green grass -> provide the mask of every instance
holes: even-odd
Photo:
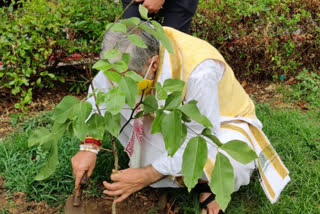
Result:
[[[229,213],[257,213],[261,214],[282,213],[298,214],[303,213],[320,213],[320,136],[320,110],[302,113],[298,111],[279,110],[271,110],[267,105],[259,105],[257,109],[258,116],[264,125],[263,129],[290,172],[291,181],[282,193],[278,202],[272,205],[265,196],[257,179],[255,179],[247,186],[240,189],[241,190],[233,195],[233,199],[228,209]]]
[[[7,137],[0,145],[0,176],[5,177],[5,187],[11,192],[26,192],[29,199],[33,199],[39,201],[43,200],[47,201],[49,205],[55,206],[64,203],[65,199],[72,193],[74,186],[74,180],[72,175],[71,158],[79,149],[80,142],[76,139],[66,135],[59,141],[59,165],[54,175],[43,181],[39,182],[33,179],[41,167],[43,162],[47,154],[36,147],[28,148],[28,138],[35,127],[44,126],[48,127],[52,125],[50,118],[52,113],[47,113],[36,118],[31,119],[22,124],[21,131]],[[89,182],[88,187],[84,192],[93,196],[98,196],[102,195],[102,190],[101,185],[103,180],[109,178],[113,164],[113,157],[111,153],[99,152],[98,159],[95,170],[92,177]],[[121,145],[117,144],[120,160],[120,165],[122,168],[127,166],[128,160],[125,153],[121,151]],[[103,144],[106,148],[109,140],[105,137]]]
[[[302,112],[295,110],[272,109],[267,105],[257,105],[257,114],[264,125],[263,129],[290,172],[291,181],[282,193],[278,202],[272,205],[265,196],[256,176],[253,176],[252,182],[247,186],[241,187],[239,191],[232,195],[232,200],[227,210],[229,214],[257,213],[262,214],[282,213],[295,214],[305,213],[312,214],[320,212],[320,110],[311,110],[307,112]],[[64,136],[60,142],[59,153],[60,164],[56,174],[44,181],[40,182],[33,181],[33,177],[41,165],[44,155],[36,148],[27,148],[27,139],[32,128],[38,126],[50,126],[50,113],[24,123],[22,132],[14,134],[5,139],[3,144],[0,144],[0,175],[6,179],[6,188],[11,191],[22,191],[28,193],[29,199],[46,200],[53,206],[62,203],[67,196],[72,193],[73,183],[70,160],[73,155],[78,151],[79,142],[69,136]],[[101,181],[108,177],[113,166],[113,159],[111,154],[105,153],[100,153],[96,167],[87,191],[88,195],[101,196]],[[169,192],[171,196],[171,203],[178,205],[180,213],[196,213],[198,205],[196,194],[188,194],[186,190],[170,189]],[[128,160],[124,152],[120,152],[122,168],[126,166]],[[107,146],[109,140],[105,139],[103,143]]]
[[[257,114],[259,118],[264,125],[263,129],[266,134],[284,163],[290,172],[291,181],[283,191],[277,203],[271,204],[265,195],[262,189],[255,173],[249,185],[241,187],[240,190],[232,195],[232,199],[227,209],[227,214],[313,214],[320,213],[320,118],[320,111],[316,110],[305,112],[301,112],[297,110],[272,109],[267,105],[257,105]],[[178,203],[183,213],[196,213],[191,211],[197,202],[197,198],[194,194],[188,195],[187,191],[181,190],[178,192],[171,191],[172,198],[172,202]]]

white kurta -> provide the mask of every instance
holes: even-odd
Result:
[[[212,130],[223,144],[234,139],[241,140],[250,144],[246,138],[240,134],[230,130],[220,129],[221,120],[220,116],[218,96],[218,84],[222,77],[224,72],[224,66],[213,60],[206,60],[198,65],[191,75],[188,81],[185,102],[186,103],[192,100],[198,101],[197,105],[201,113],[207,117],[212,123],[214,127]],[[183,153],[188,141],[196,135],[188,129],[186,141],[178,150],[173,157],[168,156],[164,144],[163,138],[161,134],[151,134],[152,117],[144,117],[143,122],[144,132],[142,145],[136,145],[139,157],[132,158],[131,162],[131,166],[136,167],[144,167],[150,164],[159,172],[164,175],[169,175],[174,177],[183,175],[181,171]],[[242,185],[248,185],[251,173],[255,167],[253,162],[246,165],[239,163],[231,158],[228,154],[224,153],[230,160],[234,168],[235,182],[235,192]],[[112,88],[110,83],[102,71],[93,80],[94,87],[99,90],[103,91],[107,91]],[[132,133],[133,125],[133,121],[130,123],[119,137],[121,144],[126,148]],[[155,187],[179,187],[171,177],[166,177],[151,186]],[[208,142],[208,154],[210,159],[214,161],[218,149]],[[187,125],[199,133],[203,130],[203,126],[193,121]],[[130,116],[131,110],[126,109],[121,112],[122,116],[122,124],[124,124]],[[171,77],[162,75],[158,81],[162,83],[166,79]],[[203,179],[208,179],[211,177],[204,170]],[[95,104],[92,96],[88,101],[92,104],[95,110]],[[162,70],[170,69],[165,63]],[[239,125],[247,126],[246,122]],[[93,91],[89,88],[89,94]],[[102,104],[101,109],[106,108]],[[165,58],[169,56],[166,53]]]

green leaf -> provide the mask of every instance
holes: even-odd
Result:
[[[181,119],[181,112],[175,110],[170,113],[166,115],[163,116],[161,123],[161,131],[165,142],[165,146],[167,151],[170,156],[173,156],[175,153],[183,143],[185,141],[186,135],[187,134],[186,127],[182,124]]]
[[[107,59],[111,59],[117,57],[120,53],[121,52],[116,49],[112,49],[108,51],[103,54],[104,58]]]
[[[226,156],[219,152],[217,153],[215,165],[211,176],[210,187],[212,191],[216,194],[216,200],[222,210],[225,211],[226,208],[231,199],[231,195],[234,190],[234,175],[233,168],[229,160]]]
[[[113,64],[113,68],[118,72],[121,73],[127,70],[128,69],[128,65],[123,61],[122,60],[118,61]]]
[[[40,85],[41,81],[41,77],[37,79],[36,84],[39,85]]]
[[[174,53],[173,47],[170,40],[166,34],[152,29],[147,25],[146,24],[142,24],[138,26],[140,28],[151,34],[153,36],[160,41],[163,46],[167,49],[169,53]]]
[[[140,19],[136,17],[130,17],[132,18],[124,19],[122,20],[121,23],[126,25],[127,26],[136,26],[140,23]]]
[[[157,32],[150,27],[150,26],[145,24],[145,23],[142,24],[138,26],[138,27],[149,33],[155,37],[156,39],[157,37]]]
[[[79,140],[84,141],[85,137],[86,139],[88,128],[86,122],[86,120],[89,116],[92,110],[92,106],[90,103],[86,102],[80,102],[74,106],[74,119],[72,123],[74,137],[75,135]]]
[[[116,114],[117,115],[113,115],[109,112],[106,112],[104,116],[105,118],[105,123],[107,131],[115,137],[118,137],[121,127],[121,117],[120,113]]]
[[[153,121],[152,124],[152,129],[151,133],[153,134],[161,132],[161,126],[162,118],[167,114],[162,111],[164,110],[157,110],[156,112],[156,116]]]
[[[55,171],[59,163],[58,158],[58,150],[57,141],[51,144],[49,151],[48,158],[45,163],[45,165],[41,168],[39,173],[36,175],[34,179],[38,181],[44,180],[45,179],[52,175]]]
[[[163,87],[164,89],[169,92],[182,92],[184,88],[185,82],[181,80],[177,79],[168,79],[164,81]]]
[[[189,192],[190,192],[193,187],[198,183],[198,179],[200,179],[203,173],[203,169],[206,163],[208,154],[208,151],[205,139],[199,136],[190,139],[183,154],[182,171],[184,179],[184,182],[187,187]]]
[[[108,111],[112,113],[110,114],[116,115],[114,114],[120,113],[125,103],[125,95],[122,90],[121,91],[119,87],[116,87],[107,92],[105,101]]]
[[[84,121],[87,119],[90,114],[92,110],[92,105],[88,102],[80,102],[74,105],[74,112],[73,117],[78,119]]]
[[[142,81],[144,79],[142,77],[135,72],[134,71],[130,71],[125,74],[126,77],[130,77],[132,79],[136,82]]]
[[[125,76],[126,77],[123,77],[119,83],[119,86],[121,89],[125,94],[125,100],[127,105],[133,109],[135,107],[138,95],[138,87],[136,83],[133,79],[130,78]]]
[[[221,142],[216,136],[212,135],[211,130],[209,128],[205,128],[202,132],[201,134],[208,138],[213,142],[219,147],[221,147],[223,144]]]
[[[201,114],[197,106],[195,101],[190,101],[190,102],[186,104],[179,107],[179,110],[195,121],[205,126],[206,127],[213,127],[212,123],[210,122],[208,118]]]
[[[182,101],[182,93],[180,92],[173,92],[173,93],[169,95],[165,102],[165,109],[168,110],[173,110],[177,108],[181,105]]]
[[[52,137],[50,132],[47,128],[41,127],[33,131],[32,132],[28,140],[28,147],[31,147],[37,145],[41,145],[45,143],[50,142]]]
[[[157,98],[160,100],[163,100],[168,98],[167,91],[162,87],[160,83],[157,82],[155,85],[156,90],[157,94]]]
[[[227,152],[231,157],[237,161],[238,161],[243,164],[247,164],[256,159],[257,157],[256,153],[249,147],[246,143],[239,140],[232,140],[222,145],[220,148]]]
[[[99,91],[96,96],[96,104],[99,106],[105,102],[106,97],[106,93]]]
[[[148,16],[148,12],[147,8],[145,8],[141,3],[139,6],[139,11],[140,15],[143,19],[148,20],[149,19]]]
[[[84,141],[87,135],[88,129],[88,127],[85,121],[78,119],[76,119],[72,121],[72,128],[73,128],[72,132],[73,136],[77,137],[80,141]]]
[[[191,118],[184,114],[182,114],[182,120],[187,123],[191,122]]]
[[[100,140],[103,139],[104,134],[105,130],[105,121],[104,117],[100,115],[95,113],[90,118],[87,123],[88,127],[88,135],[92,137]]]
[[[92,68],[96,69],[97,70],[110,70],[108,69],[112,68],[112,64],[107,60],[105,59],[101,59],[99,60],[94,64]]]
[[[144,116],[144,112],[142,111],[140,111],[135,115],[134,119],[140,118]]]
[[[150,95],[146,97],[143,102],[143,109],[145,114],[147,114],[155,111],[158,110],[158,103],[156,99],[153,95]]]
[[[128,53],[123,53],[121,59],[123,61],[127,64],[129,65],[130,61],[130,54]]]
[[[58,141],[60,140],[65,132],[68,128],[71,123],[71,121],[67,122],[66,122],[62,124],[55,122],[53,125],[51,130],[53,135],[54,135],[54,138]]]
[[[127,31],[126,25],[125,25],[121,23],[117,23],[113,24],[113,25],[110,30],[116,32],[120,32],[125,34]]]
[[[174,52],[173,47],[170,40],[166,34],[164,33],[162,33],[164,34],[160,33],[155,34],[157,35],[156,37],[159,41],[160,39],[161,44],[166,48],[169,53],[173,54]]]
[[[79,100],[72,96],[67,96],[62,99],[62,101],[55,107],[54,112],[52,118],[53,121],[63,124],[67,119],[71,119],[72,118],[73,110],[73,106],[78,103],[79,103]]]
[[[140,37],[140,36],[133,34],[129,35],[128,34],[128,39],[135,45],[141,48],[147,48],[147,47],[144,42]]]
[[[151,22],[156,31],[156,32],[161,33],[165,34],[163,33],[165,33],[161,24],[154,20],[151,21]]]
[[[122,75],[117,72],[113,71],[109,71],[111,70],[107,71],[104,71],[104,73],[108,78],[110,80],[116,83],[119,83],[122,78]]]

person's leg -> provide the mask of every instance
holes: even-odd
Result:
[[[198,0],[178,0],[180,1],[172,0],[166,0],[163,6],[164,22],[163,24],[166,26],[172,27],[178,30],[186,33],[190,33],[190,26],[192,18],[195,13],[198,4]]]
[[[139,12],[139,4],[142,4],[138,2],[134,2],[124,13],[123,18],[127,18],[136,17],[141,18]],[[131,0],[122,0],[123,9],[124,9],[130,4]]]

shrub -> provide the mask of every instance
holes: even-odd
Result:
[[[98,53],[100,49],[100,42],[96,41],[103,32],[106,25],[113,20],[120,10],[119,6],[107,0],[98,0],[94,1],[86,0],[66,0],[62,1],[58,0],[24,0],[19,2],[22,6],[14,9],[12,5],[0,8],[0,30],[2,33],[0,36],[0,61],[2,61],[4,70],[0,72],[0,88],[9,88],[12,94],[20,98],[20,102],[16,103],[15,107],[22,107],[31,102],[33,89],[39,87],[53,87],[53,81],[64,81],[63,76],[57,74],[54,69],[60,62],[68,58],[73,52],[85,56]],[[11,4],[15,4],[14,0]]]
[[[241,78],[260,80],[273,79],[294,76],[305,68],[310,71],[319,73],[320,63],[320,52],[319,48],[320,44],[320,2],[316,0],[299,0],[295,1],[287,0],[245,0],[241,1],[233,0],[221,0],[217,1],[205,0],[200,0],[198,8],[198,12],[194,20],[192,28],[195,35],[210,42],[219,49],[226,59],[234,69],[237,76]]]

